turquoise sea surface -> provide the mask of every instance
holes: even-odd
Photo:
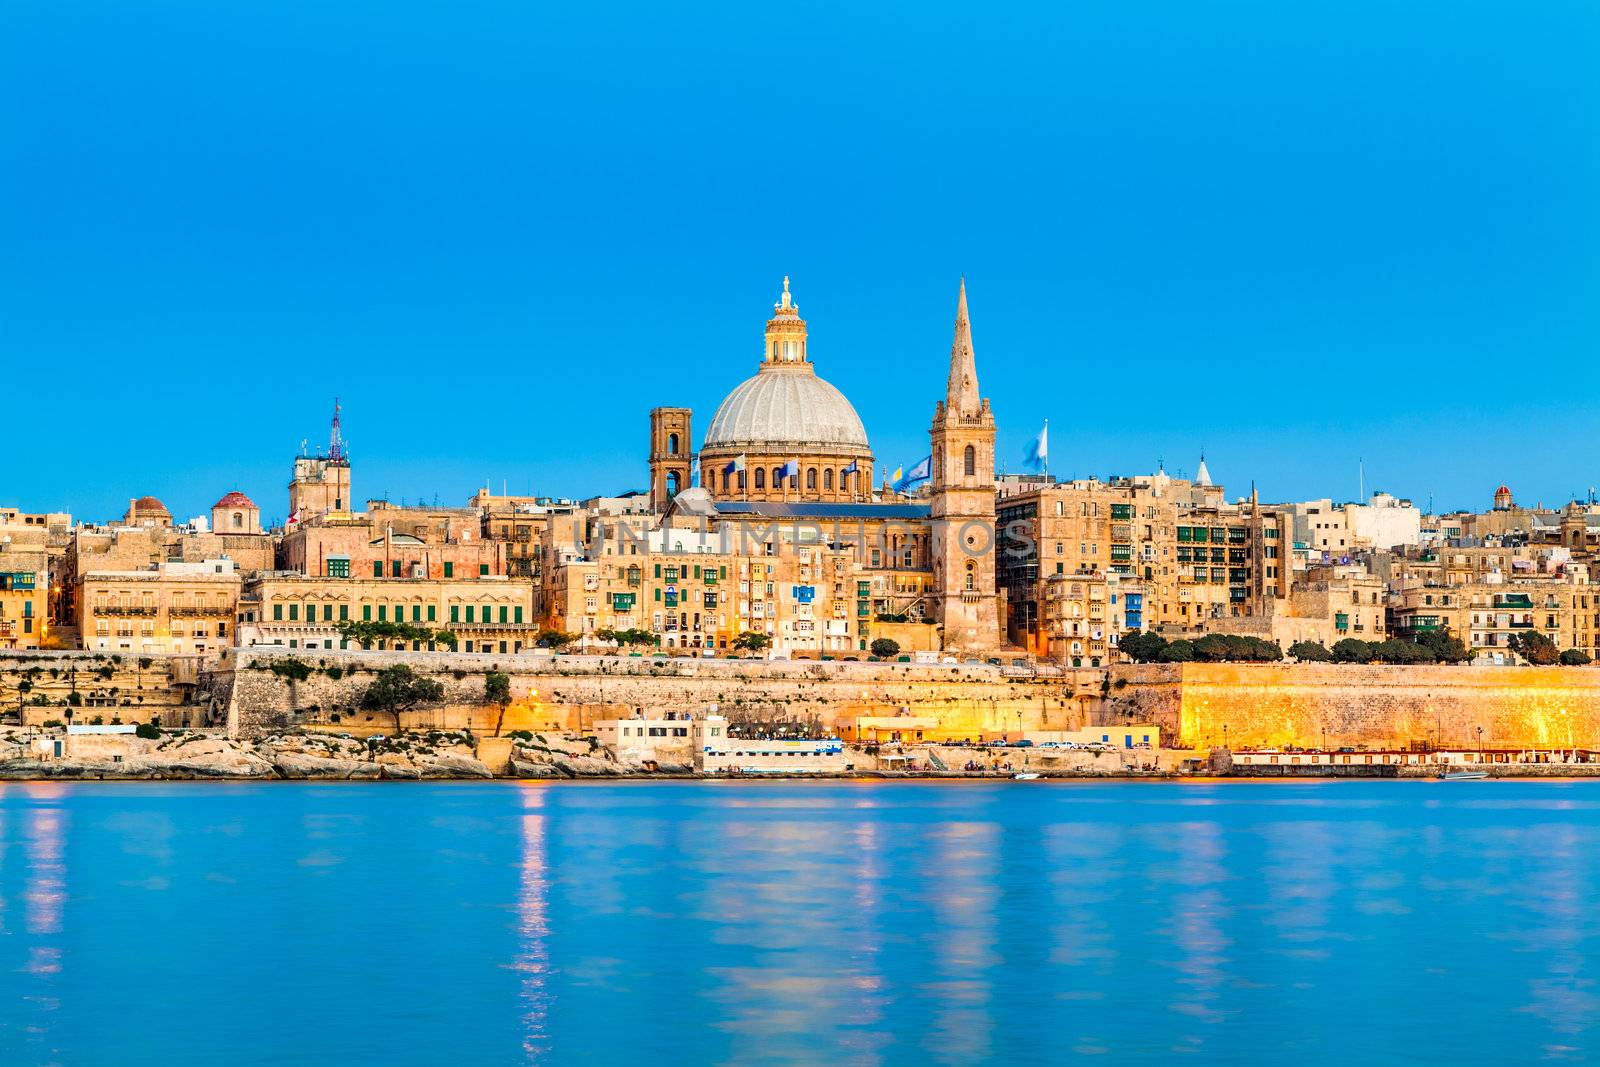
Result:
[[[0,1064],[844,1064],[1126,1062],[1194,1057],[1222,1063],[1499,1063],[1588,1059],[1600,1053],[1600,782],[762,782],[387,784],[11,783],[0,786]]]

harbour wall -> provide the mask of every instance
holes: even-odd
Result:
[[[675,711],[704,714],[712,705],[732,719],[815,721],[828,729],[846,733],[861,716],[934,716],[947,731],[977,740],[1019,730],[1074,729],[1087,725],[1107,683],[1103,670],[1082,670],[1051,677],[1020,676],[993,666],[668,659],[637,657],[454,654],[250,648],[231,650],[210,674],[209,687],[222,700],[230,733],[243,737],[310,725],[372,730],[394,729],[393,716],[361,708],[362,699],[380,669],[402,663],[443,685],[444,701],[401,715],[403,728],[471,729],[476,732],[590,730],[596,720]],[[492,671],[508,674],[513,701],[504,712],[485,701],[485,675]]]
[[[1600,748],[1600,667],[1386,666],[1315,664],[1210,664],[1186,663],[1111,667],[1105,701],[1090,714],[1097,725],[1145,721],[1157,723],[1174,746],[1191,748],[1328,747],[1406,748],[1427,743],[1446,748]]]

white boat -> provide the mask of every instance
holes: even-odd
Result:
[[[1031,781],[1039,778],[1041,774],[1034,772],[1020,772],[1013,776],[1014,780],[1023,781]]]
[[[1439,781],[1458,781],[1487,779],[1489,775],[1483,771],[1460,771],[1458,772],[1450,772],[1439,775]]]

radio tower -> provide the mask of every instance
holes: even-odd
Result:
[[[340,402],[336,396],[334,411],[331,424],[328,458],[330,463],[339,464],[346,462],[346,454],[341,432]]]

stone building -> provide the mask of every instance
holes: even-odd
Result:
[[[212,655],[231,645],[241,579],[232,559],[219,558],[193,562],[171,560],[132,570],[90,570],[82,575],[79,594],[82,647],[97,651]]]
[[[50,629],[49,613],[50,535],[48,526],[0,521],[0,649],[36,649],[44,646]]]
[[[238,644],[330,649],[351,647],[339,630],[340,622],[401,622],[422,629],[455,633],[457,651],[515,653],[533,647],[537,629],[531,583],[490,576],[450,579],[423,577],[378,578],[305,575],[279,573],[255,577],[245,584],[238,607]],[[376,642],[375,646],[435,650],[432,642],[396,639]]]
[[[988,400],[979,392],[964,280],[960,286],[945,398],[937,404],[930,432],[932,473],[930,513],[935,618],[942,627],[944,647],[979,653],[993,650],[1001,643],[1003,611],[996,583],[997,536],[994,467],[995,421]]]
[[[699,453],[702,486],[719,500],[822,501],[863,501],[871,498],[874,460],[862,421],[839,389],[818,376],[807,349],[806,324],[793,303],[786,277],[783,292],[767,325],[762,359],[757,373],[730,392],[712,416]],[[652,464],[652,483],[682,469],[676,460],[664,458]],[[687,434],[688,409],[666,409],[678,413]]]

